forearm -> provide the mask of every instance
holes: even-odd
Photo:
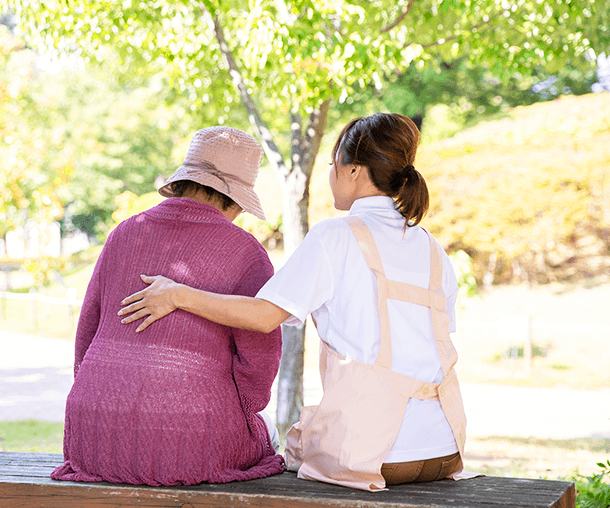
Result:
[[[153,276],[141,275],[142,280],[151,286],[124,299],[121,303],[124,307],[118,312],[119,316],[127,316],[120,322],[127,324],[142,318],[147,318],[137,327],[136,332],[142,331],[157,320],[177,309],[186,311],[223,325],[265,333],[269,333],[279,326],[290,314],[281,308],[265,300],[243,296],[218,294],[195,289],[162,276]]]
[[[173,301],[176,307],[214,322],[231,327],[267,333],[277,328],[290,314],[274,304],[262,299],[236,295],[224,295],[198,290],[182,284],[178,284],[172,296]]]

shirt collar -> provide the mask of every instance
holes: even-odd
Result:
[[[353,215],[364,212],[372,212],[395,215],[400,215],[396,209],[394,200],[388,196],[369,196],[371,197],[366,197],[355,200],[350,208],[348,215]]]

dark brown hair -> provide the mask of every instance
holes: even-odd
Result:
[[[228,210],[232,205],[236,204],[235,201],[228,196],[208,186],[206,186],[190,180],[179,180],[170,184],[170,190],[175,197],[182,197],[185,193],[202,191],[211,199],[215,199],[219,201],[223,210]]]
[[[370,178],[377,189],[395,200],[397,209],[405,219],[405,228],[418,224],[423,218],[429,207],[429,194],[425,179],[413,166],[417,149],[420,139],[420,133],[414,122],[405,116],[398,114],[377,113],[368,117],[354,119],[345,126],[339,135],[332,151],[332,160],[338,162],[337,157],[341,157],[341,165],[355,164],[366,167]]]

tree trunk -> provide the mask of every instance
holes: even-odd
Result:
[[[276,420],[279,434],[285,436],[292,424],[300,419],[300,411],[304,402],[303,375],[304,367],[304,348],[305,324],[299,327],[282,325],[282,336],[283,344],[278,383]]]
[[[300,412],[304,399],[303,383],[305,324],[297,327],[282,325],[282,335],[283,345],[278,384],[277,411],[277,426],[280,434],[285,435],[292,424],[299,420]],[[294,164],[295,159],[293,156],[293,166],[291,171],[283,181],[281,186],[282,190],[283,212],[282,218],[283,226],[283,237],[285,256],[289,256],[300,245],[308,230],[308,208],[309,196],[308,192],[309,178],[305,174],[300,163]]]
[[[310,179],[315,161],[325,129],[330,101],[326,100],[311,114],[304,136],[302,131],[300,115],[292,112],[292,164],[291,171],[284,180],[282,186],[284,243],[285,255],[290,255],[299,245],[309,230],[308,215]],[[298,327],[282,325],[283,351],[280,367],[278,387],[277,424],[279,433],[284,436],[292,424],[299,420],[301,408],[304,402],[303,376],[304,368],[305,324]]]
[[[288,169],[267,125],[262,118],[250,94],[224,36],[222,26],[217,16],[213,16],[213,20],[217,39],[234,84],[247,111],[252,125],[260,141],[269,162],[279,179],[282,193],[283,215],[283,237],[285,254],[290,255],[302,241],[309,229],[308,219],[309,189],[311,174],[326,126],[330,99],[322,101],[319,108],[312,112],[306,128],[303,133],[301,118],[297,106],[291,113],[291,167]],[[293,423],[299,420],[301,408],[303,404],[303,379],[305,324],[298,327],[282,325],[283,346],[278,385],[277,410],[277,424],[280,434],[284,435]]]

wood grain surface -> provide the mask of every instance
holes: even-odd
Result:
[[[288,472],[262,479],[224,484],[202,484],[195,486],[167,487],[136,486],[123,484],[66,482],[51,480],[49,475],[53,468],[63,463],[63,455],[14,452],[0,452],[0,508],[38,507],[60,508],[69,507],[105,507],[118,506],[199,508],[204,507],[238,508],[255,506],[262,508],[312,508],[317,506],[370,508],[377,507],[439,508],[446,507],[491,508],[495,507],[562,508],[575,508],[575,488],[573,482],[491,477],[481,477],[461,481],[445,480],[429,483],[394,486],[387,491],[372,493],[316,482],[297,479],[296,474]]]

